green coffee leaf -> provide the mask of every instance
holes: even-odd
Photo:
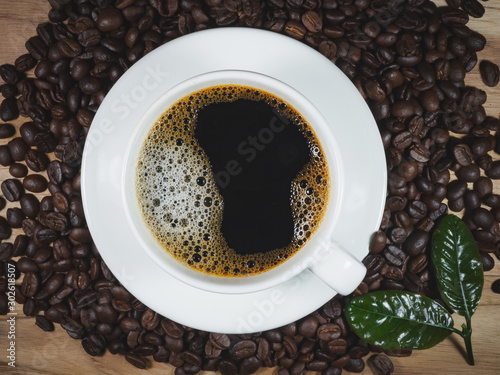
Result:
[[[441,220],[435,230],[432,237],[432,262],[436,276],[437,286],[445,303],[458,314],[469,318],[475,311],[481,298],[484,281],[482,262],[477,246],[472,234],[464,222],[456,216],[448,215]]]
[[[454,323],[449,313],[440,305],[428,297],[401,291],[378,291],[357,297],[347,302],[345,309],[347,321],[354,332],[366,342],[387,349],[426,349],[438,344],[455,331],[453,327]]]

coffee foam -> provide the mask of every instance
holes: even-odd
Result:
[[[322,221],[330,193],[330,176],[325,154],[312,128],[292,106],[274,95],[259,89],[237,85],[219,85],[192,93],[173,104],[153,125],[140,149],[135,176],[136,194],[142,218],[152,235],[162,248],[187,267],[206,274],[235,278],[256,275],[274,268],[295,254],[311,237]],[[310,152],[310,160],[292,182],[290,200],[294,224],[294,234],[292,242],[286,247],[260,253],[241,255],[227,245],[221,231],[224,203],[215,180],[208,157],[199,145],[194,135],[198,111],[212,103],[231,102],[240,99],[263,100],[281,115],[291,121],[290,126],[298,126],[307,141]]]

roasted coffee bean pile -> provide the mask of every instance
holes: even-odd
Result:
[[[350,332],[343,314],[344,297],[336,297],[310,315],[278,329],[247,335],[230,335],[205,332],[182,326],[150,310],[120,285],[101,258],[86,227],[80,192],[80,164],[84,141],[94,115],[110,87],[132,64],[160,45],[182,35],[211,27],[234,26],[263,28],[288,35],[315,48],[338,66],[355,84],[374,113],[387,155],[388,195],[382,223],[364,262],[369,272],[354,295],[382,288],[419,292],[438,298],[429,269],[429,237],[436,221],[449,212],[462,212],[478,243],[485,271],[491,270],[499,252],[500,195],[493,192],[491,179],[500,179],[500,161],[493,161],[491,154],[500,152],[497,134],[500,120],[485,113],[486,92],[464,84],[465,75],[478,63],[477,53],[485,47],[485,38],[467,26],[470,17],[481,17],[485,9],[478,0],[447,0],[448,6],[439,8],[428,0],[50,0],[49,22],[38,25],[35,35],[26,41],[27,53],[0,68],[2,101],[0,116],[5,123],[24,116],[27,121],[18,129],[9,124],[0,124],[0,137],[6,140],[0,148],[0,164],[8,167],[12,177],[1,182],[0,209],[13,202],[0,219],[0,314],[7,313],[6,274],[9,264],[15,265],[20,283],[16,287],[16,299],[27,316],[36,316],[36,324],[45,331],[52,331],[56,322],[73,338],[80,339],[86,352],[95,356],[108,352],[123,354],[128,362],[139,368],[147,368],[152,360],[172,363],[177,375],[196,373],[201,370],[216,370],[224,374],[250,374],[263,366],[278,366],[280,375],[319,371],[324,375],[338,375],[344,371],[361,372],[366,365],[363,358],[374,352],[367,362],[376,374],[390,374],[394,368],[387,355],[409,356],[410,350],[384,351],[367,345]],[[486,61],[481,66],[481,76],[488,87],[498,84],[498,66]],[[24,233],[11,238],[12,228],[21,228]],[[41,200],[39,192],[49,191]]]

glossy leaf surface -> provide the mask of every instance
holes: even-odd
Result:
[[[461,219],[453,215],[448,215],[441,220],[434,231],[432,238],[432,261],[436,276],[437,285],[443,299],[450,308],[460,315],[470,317],[475,311],[481,298],[484,281],[482,262],[476,243],[470,230]]]
[[[429,298],[416,294],[399,291],[378,291],[357,297],[347,302],[345,310],[347,320],[353,331],[361,338],[371,344],[387,349],[424,349],[432,347],[442,341],[453,332],[453,320],[449,313],[440,305]]]

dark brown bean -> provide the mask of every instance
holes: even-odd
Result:
[[[13,164],[14,162],[13,158],[7,145],[0,145],[0,164],[4,166],[9,166]]]
[[[26,176],[28,172],[28,168],[24,165],[19,163],[15,163],[9,166],[9,172],[13,177],[22,178]]]
[[[257,347],[256,343],[250,340],[242,340],[235,344],[232,349],[232,352],[235,357],[240,359],[245,358],[252,356],[256,353],[257,349]]]
[[[479,167],[473,164],[470,165],[461,167],[456,173],[457,178],[466,182],[473,182],[477,181],[480,177],[480,171]]]
[[[486,40],[484,36],[477,32],[473,31],[472,31],[470,37],[469,35],[466,39],[465,37],[465,42],[468,48],[474,52],[478,52],[483,50],[486,44]]]
[[[303,336],[307,338],[311,338],[315,335],[318,328],[318,323],[317,319],[311,316],[307,318],[299,324],[298,329],[299,333]]]
[[[230,340],[228,336],[229,335],[224,334],[214,333],[210,333],[209,338],[210,341],[214,347],[218,349],[223,350],[228,348],[230,344]],[[163,321],[162,319],[162,327],[164,327],[165,331],[166,332],[170,332],[165,328],[164,324],[167,324],[167,329],[170,324],[171,324],[169,320],[168,319],[164,319]],[[174,333],[174,337],[179,335],[179,333]],[[180,330],[176,327],[175,331],[179,332]],[[181,332],[184,332],[183,328]],[[169,330],[172,331],[172,329]]]
[[[492,289],[493,293],[500,294],[500,279],[498,279],[493,282],[491,286],[491,291]]]
[[[248,375],[252,374],[258,370],[261,366],[261,361],[255,356],[244,358],[240,364],[239,374],[244,375]]]
[[[471,214],[471,217],[473,221],[477,226],[487,230],[491,228],[494,224],[495,220],[491,212],[484,208],[480,207],[474,209]]]
[[[29,147],[24,140],[20,137],[17,137],[9,141],[7,145],[8,147],[13,160],[16,161],[20,161],[24,160],[26,154],[29,149]]]
[[[323,26],[322,19],[318,14],[318,13],[312,10],[308,10],[302,15],[301,19],[303,24],[306,28],[308,30],[313,33],[321,31]]]
[[[491,167],[486,170],[486,172],[485,172],[488,177],[492,179],[500,179],[500,163],[498,160],[491,163]]]
[[[23,76],[20,72],[14,65],[10,64],[4,64],[0,66],[0,76],[6,84],[17,84],[23,77]]]
[[[25,160],[26,164],[32,171],[36,172],[40,172],[45,171],[49,163],[49,160],[46,154],[37,150],[30,149],[26,154]]]
[[[10,97],[3,100],[0,105],[0,117],[2,121],[8,121],[15,120],[19,115],[19,110],[18,110],[16,98]]]
[[[493,184],[491,180],[487,177],[481,176],[474,182],[473,186],[474,190],[478,193],[480,199],[492,193],[493,189]]]
[[[382,354],[378,354],[370,357],[367,362],[369,366],[372,370],[375,375],[391,375],[394,371],[394,366],[391,360],[386,356]]]
[[[298,22],[294,21],[288,21],[285,25],[284,30],[285,34],[295,39],[299,40],[303,39],[304,35],[305,35],[307,30],[305,26]]]
[[[467,166],[471,164],[473,160],[473,154],[469,146],[465,144],[462,144],[464,143],[456,145],[453,149],[453,155],[455,159],[459,164],[463,166]]]
[[[24,195],[24,188],[22,184],[19,180],[15,179],[6,179],[8,180],[4,180],[1,184],[1,189],[4,196],[7,200],[12,202],[17,201]]]
[[[75,40],[70,38],[65,38],[58,41],[57,46],[59,50],[59,51],[63,57],[72,58],[74,58],[78,56],[82,52],[82,48],[80,44]]]
[[[55,331],[54,330],[55,328],[53,323],[46,318],[45,316],[41,315],[37,315],[36,318],[36,322],[35,324],[43,330],[47,332]]]
[[[144,369],[147,367],[147,363],[145,359],[142,357],[136,354],[132,353],[128,353],[125,355],[125,359],[130,363],[136,367],[140,369]]]
[[[484,15],[485,11],[485,9],[483,5],[477,0],[464,0],[462,6],[465,11],[472,17],[476,18],[480,18]]]
[[[36,174],[32,174],[27,176],[23,179],[23,185],[26,190],[37,193],[41,193],[47,189],[47,180],[42,175]]]
[[[15,127],[11,124],[6,123],[2,123],[1,125],[0,123],[0,139],[2,139],[9,138],[15,134]]]
[[[494,87],[498,84],[500,77],[500,71],[498,66],[490,61],[486,60],[482,60],[479,66],[481,76],[483,83],[489,87]]]

